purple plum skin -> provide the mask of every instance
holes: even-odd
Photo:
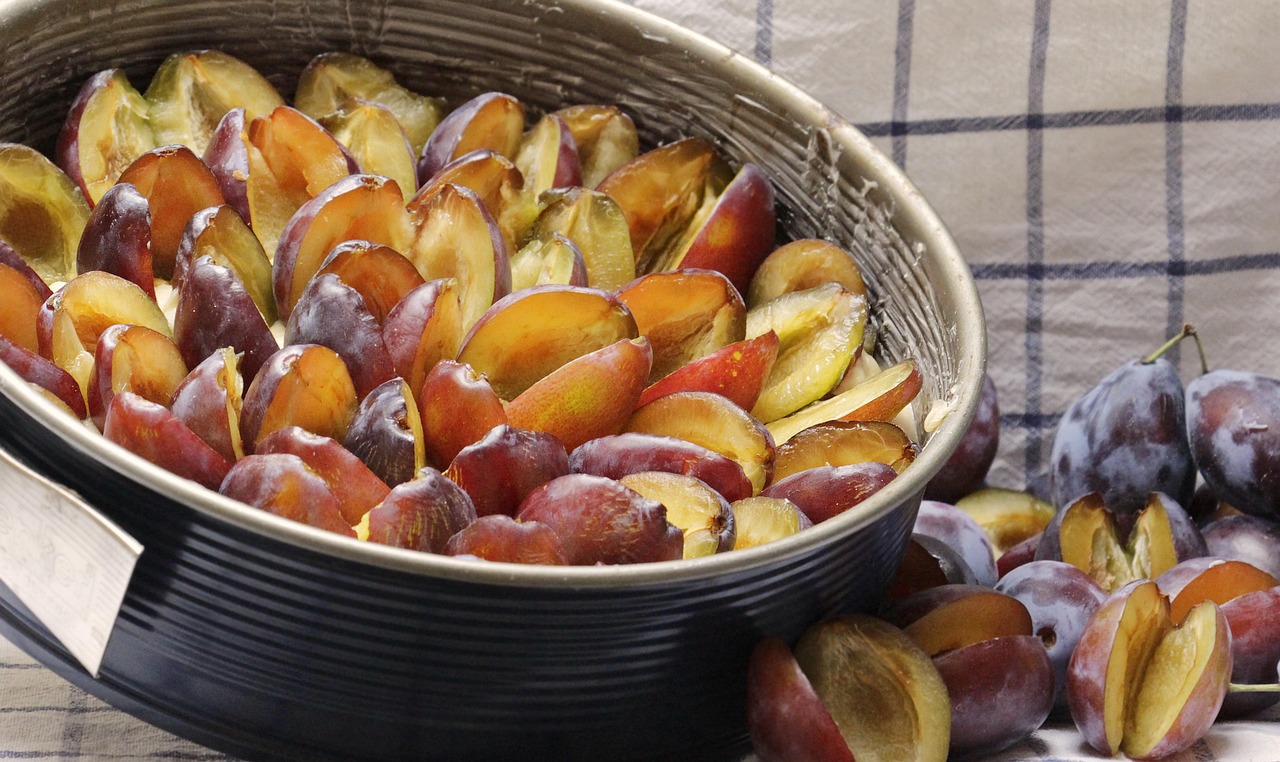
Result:
[[[305,287],[288,319],[284,341],[286,345],[311,343],[324,345],[335,351],[346,363],[358,395],[363,398],[379,386],[395,377],[395,369],[383,339],[381,327],[368,309],[363,296],[334,273],[318,274]]]
[[[1280,523],[1248,515],[1234,515],[1218,519],[1208,524],[1202,531],[1209,555],[1226,559],[1245,561],[1280,579]]]
[[[111,187],[95,205],[80,240],[77,253],[77,271],[103,270],[135,283],[154,300],[155,294],[151,247],[152,242],[150,205],[147,199],[132,184],[122,183]]]
[[[727,457],[696,444],[672,437],[632,432],[595,438],[577,447],[569,455],[569,469],[576,473],[585,473],[617,479],[629,474],[647,471],[664,471],[692,476],[704,481],[731,502],[752,496],[751,484],[740,465]]]
[[[925,490],[925,499],[953,503],[980,488],[984,483],[998,451],[1000,424],[1000,415],[997,388],[988,374],[984,380],[976,413],[957,447],[943,466],[927,484]]]
[[[994,586],[998,578],[994,553],[987,534],[975,520],[962,510],[950,504],[929,500],[922,500],[912,532],[936,538],[955,549],[973,573],[978,584],[988,587]]]
[[[1106,505],[1117,513],[1135,513],[1145,505],[1149,492],[1163,492],[1184,506],[1190,502],[1195,482],[1195,468],[1185,434],[1187,425],[1183,386],[1175,368],[1165,359],[1152,362],[1131,361],[1111,373],[1067,408],[1054,434],[1050,457],[1051,502],[1059,509],[1089,492],[1101,493]]]
[[[947,687],[952,706],[950,760],[966,759],[1003,750],[1024,739],[1043,724],[1054,707],[1055,681],[1053,667],[1039,639],[1029,634],[995,638],[949,651],[934,657],[934,663]]]
[[[815,525],[833,517],[860,503],[889,483],[898,474],[890,466],[876,461],[839,466],[819,466],[789,476],[767,487],[761,494],[767,497],[780,497],[792,500]]]
[[[1269,589],[1245,594],[1223,604],[1221,609],[1232,632],[1233,667],[1230,681],[1240,684],[1274,684],[1280,681],[1280,629],[1275,623],[1280,617],[1280,586]],[[1235,692],[1227,694],[1218,717],[1226,719],[1248,716],[1280,703],[1280,693]]]
[[[414,478],[416,471],[416,460],[414,436],[408,425],[408,411],[403,389],[404,383],[398,376],[379,385],[362,399],[343,441],[343,445],[360,459],[376,475],[392,488]]]
[[[188,367],[195,367],[216,351],[229,346],[244,354],[240,365],[246,384],[250,383],[265,364],[280,347],[243,284],[231,269],[215,263],[210,256],[202,256],[195,260],[186,273],[180,293],[174,324],[174,338]]]
[[[1088,622],[1107,596],[1104,590],[1088,574],[1062,561],[1040,560],[1026,563],[1011,570],[995,585],[995,589],[1016,598],[1025,605],[1032,618],[1034,632],[1042,642],[1053,667],[1056,705],[1064,709],[1067,664]]]
[[[1254,373],[1232,370],[1218,370],[1198,377],[1188,384],[1186,391],[1186,432],[1197,469],[1217,497],[1245,513],[1271,519],[1280,519],[1280,381]]]

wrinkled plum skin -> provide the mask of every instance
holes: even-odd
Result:
[[[1208,524],[1202,533],[1207,546],[1208,555],[1231,560],[1240,560],[1251,564],[1280,579],[1280,523],[1248,515],[1225,516]]]
[[[938,539],[955,549],[973,573],[978,584],[988,587],[994,586],[997,579],[997,571],[993,549],[986,533],[976,521],[963,511],[950,504],[925,499],[920,505],[913,531]]]
[[[1184,388],[1172,364],[1161,358],[1149,364],[1133,360],[1113,372],[1078,399],[1066,411],[1054,435],[1050,458],[1051,502],[1059,509],[1088,492],[1100,492],[1107,506],[1117,513],[1134,513],[1142,508],[1150,491],[1165,492],[1181,505],[1189,505],[1195,481],[1195,469],[1185,434]]]
[[[342,444],[389,486],[393,487],[413,479],[417,467],[414,446],[414,436],[409,421],[409,412],[403,393],[403,381],[397,376],[375,388],[361,401]]]
[[[437,554],[444,553],[448,540],[476,520],[477,516],[471,500],[462,489],[433,468],[425,467],[415,473],[413,478],[396,485],[382,502],[368,512],[368,540],[372,542]]]
[[[514,516],[521,503],[533,490],[554,479],[570,473],[569,456],[562,444],[552,435],[500,424],[495,426],[478,441],[461,449],[450,464],[446,475],[461,486],[471,498],[479,516],[496,515]]]
[[[548,525],[561,538],[567,561],[573,565],[615,564],[649,561],[676,560],[683,556],[683,532],[666,520],[666,508],[659,503],[643,497],[614,480],[583,474],[570,474],[552,480],[531,492],[522,503],[516,518],[522,521],[538,521]]]
[[[991,377],[987,375],[984,380],[976,413],[957,447],[938,473],[930,480],[925,489],[925,499],[952,503],[982,487],[996,456],[999,444],[1000,414],[997,389]]]
[[[480,517],[448,539],[443,550],[446,555],[469,556],[491,561],[548,565],[567,565],[560,538],[547,526],[535,521],[519,521],[505,514],[493,514]]]
[[[1186,432],[1197,468],[1217,497],[1245,513],[1280,520],[1280,380],[1242,371],[1220,370],[1200,376],[1188,384],[1186,391]]]
[[[355,533],[342,517],[338,501],[322,478],[311,470],[299,457],[289,454],[247,455],[230,468],[218,489],[220,493],[278,516],[349,537],[354,537]]]
[[[1053,667],[1055,692],[1058,708],[1065,708],[1065,686],[1067,665],[1073,651],[1091,617],[1106,598],[1106,593],[1092,578],[1072,565],[1060,561],[1040,560],[1026,563],[1011,570],[996,585],[994,589],[1012,596],[1023,603],[1032,617],[1034,633],[1042,640]]]

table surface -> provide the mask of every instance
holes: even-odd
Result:
[[[9,643],[0,638],[0,759],[115,760],[163,759],[208,762],[236,759],[184,740],[119,711],[61,679]],[[1171,762],[1277,762],[1280,758],[1280,707],[1249,720],[1218,723],[1205,738],[1186,751],[1167,759]],[[1022,760],[1055,760],[1061,762],[1103,759],[1083,744],[1069,720],[1054,720],[1024,742],[981,762],[1014,762]]]
[[[855,123],[908,173],[936,207],[971,264],[986,310],[991,351],[988,370],[1000,391],[1003,431],[990,483],[1015,489],[1042,483],[1053,428],[1069,402],[1121,363],[1147,354],[1187,322],[1197,325],[1213,368],[1233,367],[1280,378],[1280,353],[1273,350],[1280,323],[1280,181],[1280,45],[1280,4],[1270,2],[1151,0],[1122,3],[1054,3],[1046,0],[748,0],[642,0],[633,4],[709,35],[787,77]],[[226,758],[139,722],[74,688],[0,640],[0,759],[222,759]],[[1223,723],[1177,760],[1280,760],[1280,715],[1274,711],[1248,722]],[[1091,759],[1069,723],[1052,723],[1026,742],[992,759]],[[1200,372],[1196,353],[1175,349],[1170,356],[1186,381]]]

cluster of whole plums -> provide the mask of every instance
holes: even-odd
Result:
[[[878,616],[847,616],[815,624],[791,648],[774,638],[761,643],[752,656],[748,703],[753,741],[762,760],[953,759],[993,753],[1021,741],[1053,715],[1070,716],[1085,742],[1102,754],[1154,760],[1184,750],[1203,736],[1217,719],[1248,716],[1280,702],[1280,491],[1280,381],[1239,370],[1206,371],[1184,386],[1173,365],[1159,355],[1195,330],[1189,327],[1153,356],[1125,364],[1072,402],[1055,430],[1046,495],[987,486],[984,482],[999,443],[999,408],[994,383],[987,377],[979,410],[962,444],[928,486],[901,569]]]
[[[918,450],[908,406],[921,388],[921,374],[910,358],[882,369],[871,355],[874,321],[860,271],[849,251],[821,239],[778,242],[773,185],[760,167],[748,162],[734,169],[713,143],[694,136],[642,151],[634,121],[614,105],[572,105],[537,116],[511,94],[486,92],[454,107],[410,90],[369,59],[341,52],[317,56],[299,75],[291,106],[255,68],[218,50],[168,56],[142,93],[116,68],[89,77],[69,110],[51,161],[30,146],[0,144],[0,358],[56,404],[99,429],[107,439],[182,477],[267,512],[349,537],[418,551],[520,563],[591,565],[674,560],[745,548],[787,536],[860,503],[911,464]]]

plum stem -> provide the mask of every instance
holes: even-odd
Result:
[[[1200,358],[1202,373],[1209,373],[1207,360],[1201,340],[1194,326],[1187,322],[1178,333],[1162,345],[1154,352],[1142,360],[1142,364],[1149,364],[1154,362],[1164,355],[1167,351],[1187,337],[1193,337]]]
[[[1209,366],[1202,341],[1198,333],[1192,325],[1188,324],[1184,326],[1184,330],[1189,330],[1196,346],[1201,366],[1201,373],[1205,374],[1209,373]]]
[[[1229,683],[1228,690],[1229,693],[1280,693],[1280,684],[1251,684]]]

